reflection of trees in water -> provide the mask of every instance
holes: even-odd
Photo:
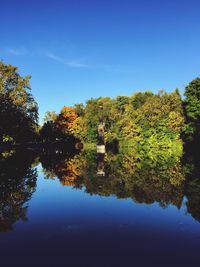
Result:
[[[86,191],[91,194],[97,194],[105,196],[115,195],[119,198],[126,198],[131,197],[135,201],[141,203],[152,203],[156,201],[160,203],[160,205],[165,206],[172,203],[178,207],[181,205],[183,196],[184,175],[183,175],[180,163],[177,158],[171,159],[167,159],[162,162],[158,161],[156,164],[146,159],[141,160],[138,155],[133,156],[133,155],[126,153],[117,155],[107,154],[105,160],[105,167],[106,177],[95,177],[95,169],[92,166],[82,172],[82,185],[86,186]],[[89,169],[91,174],[92,167],[93,169],[93,176],[87,174],[87,170]],[[168,166],[165,165],[168,161]]]
[[[200,221],[200,176],[198,176],[198,177],[190,179],[188,182],[185,193],[187,197],[187,201],[186,206],[187,206],[187,210],[196,220]]]
[[[20,219],[24,221],[27,220],[26,215],[28,206],[27,202],[31,197],[36,187],[36,183],[37,173],[36,169],[32,169],[31,165],[34,160],[35,155],[34,157],[33,153],[27,152],[20,152],[13,155],[6,159],[1,157],[0,162],[0,193],[0,231],[7,231],[12,230],[14,223]]]
[[[145,152],[140,151],[140,153],[132,148],[131,150],[122,151],[118,154],[114,154],[109,152],[102,158],[97,156],[96,151],[92,150],[82,151],[80,154],[73,150],[69,152],[53,149],[40,152],[40,158],[46,178],[51,178],[58,177],[62,185],[66,186],[70,185],[80,189],[84,187],[86,192],[90,194],[97,194],[103,196],[115,195],[119,198],[132,198],[135,202],[148,204],[158,202],[163,208],[173,203],[178,209],[181,206],[184,194],[187,198],[186,206],[189,213],[196,219],[200,221],[200,169],[198,166],[198,162],[187,158],[184,163],[180,161],[180,155],[167,150],[161,151],[153,151],[153,149]],[[33,162],[39,162],[35,160],[37,155],[33,152],[28,151],[17,153],[4,153],[3,157],[0,161],[0,231],[7,231],[12,229],[14,223],[19,220],[26,220],[27,204],[36,188],[36,183],[37,173],[33,166]],[[102,163],[105,176],[98,176],[99,165],[102,170]]]
[[[187,180],[186,178],[185,194],[187,198],[186,207],[187,205],[187,210],[196,220],[200,221],[200,157],[199,152],[200,154],[199,146],[195,144],[196,145],[190,145],[185,148],[186,153],[185,154],[183,161],[184,161],[184,169],[186,174]]]
[[[78,151],[77,151],[73,149],[69,152],[63,151],[45,151],[41,154],[40,159],[43,169],[43,174],[44,172],[46,178],[50,178],[53,179],[57,176],[62,184],[63,185],[74,185],[74,183],[77,178],[81,173],[80,168],[82,168],[82,161],[81,163],[80,158],[77,154]]]
[[[77,188],[85,188],[85,191],[90,194],[97,194],[103,196],[115,195],[119,198],[132,198],[135,202],[151,204],[151,203],[158,202],[160,206],[165,207],[172,204],[179,208],[181,207],[182,201],[185,194],[187,198],[187,207],[188,211],[195,219],[200,220],[200,172],[197,164],[191,163],[183,165],[180,159],[180,153],[175,153],[169,150],[157,150],[149,149],[149,151],[138,151],[131,149],[117,154],[107,153],[104,158],[104,166],[105,176],[98,176],[99,167],[102,163],[95,151],[84,151],[74,156],[59,154],[48,157],[43,161],[43,167],[45,167],[45,172],[58,177],[63,185],[71,185]]]
[[[106,153],[104,160],[104,166],[105,176],[98,176],[98,170],[101,158],[97,156],[95,151],[85,151],[72,157],[60,155],[59,154],[43,159],[42,163],[46,173],[50,173],[58,177],[63,185],[73,185],[77,188],[85,187],[86,192],[90,194],[97,194],[105,196],[115,195],[119,198],[131,198],[135,201],[141,203],[152,203],[156,201],[160,203],[160,205],[164,207],[170,204],[173,204],[180,208],[183,198],[184,182],[185,180],[180,161],[180,157],[169,152],[164,151],[161,156],[161,151],[153,153],[153,151],[150,152],[155,156],[151,158],[147,153],[139,154],[136,150],[133,154],[133,150],[129,151],[128,150],[118,154]],[[156,153],[159,155],[156,157]]]
[[[77,157],[78,156],[74,156],[73,158],[63,160],[58,164],[55,167],[55,172],[56,176],[60,179],[60,181],[64,187],[69,185],[73,186],[74,185],[76,180],[81,174],[81,169],[80,171],[81,163]]]

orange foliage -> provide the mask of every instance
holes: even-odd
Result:
[[[68,107],[64,106],[57,118],[55,123],[57,128],[63,133],[66,134],[73,134],[73,132],[77,125],[78,116],[75,111],[75,109],[71,107]]]
[[[73,186],[75,184],[75,180],[76,180],[79,175],[80,177],[80,171],[73,160],[67,160],[65,161],[64,161],[57,166],[57,174],[63,186],[69,186],[69,185]]]

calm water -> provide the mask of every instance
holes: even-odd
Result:
[[[198,167],[190,162],[183,163],[176,157],[164,155],[158,161],[133,155],[127,152],[117,154],[107,153],[104,157],[96,155],[94,151],[89,151],[71,155],[57,151],[50,151],[40,152],[23,151],[12,153],[4,153],[0,163],[0,266],[82,266],[86,267],[103,266],[200,266],[200,177],[198,177]]]

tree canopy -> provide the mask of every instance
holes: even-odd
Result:
[[[167,147],[173,149],[176,142],[176,149],[181,150],[183,142],[181,138],[185,136],[187,140],[199,140],[200,134],[200,78],[196,78],[186,86],[185,93],[185,99],[182,100],[178,89],[168,93],[162,90],[156,94],[150,91],[142,92],[137,92],[130,96],[119,96],[115,98],[106,97],[92,98],[85,102],[87,104],[78,103],[71,107],[64,106],[58,114],[55,112],[48,112],[45,114],[44,123],[39,132],[38,119],[38,106],[31,92],[30,83],[30,76],[23,77],[20,75],[17,67],[0,62],[0,143],[8,142],[15,143],[20,143],[39,140],[46,141],[65,140],[70,137],[74,137],[86,143],[96,143],[97,133],[97,125],[101,119],[105,124],[105,141],[108,143],[117,140],[122,143],[125,142],[132,146],[151,147]],[[37,139],[39,133],[41,139]]]
[[[18,74],[18,68],[10,65],[7,65],[0,61],[0,122],[0,144],[4,141],[11,140],[15,142],[22,142],[32,140],[35,138],[36,131],[38,124],[38,107],[31,93],[30,83],[29,85],[30,76],[23,77]]]
[[[184,104],[185,108],[186,122],[185,132],[188,139],[191,140],[198,139],[200,136],[200,78],[196,78],[188,84],[185,89],[185,99]]]

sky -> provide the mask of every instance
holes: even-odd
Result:
[[[200,75],[200,0],[195,0],[98,0],[0,0],[0,58],[7,64],[11,64],[19,67],[19,73],[24,76],[31,75],[31,82],[32,92],[39,106],[40,122],[46,111],[54,111],[59,112],[64,105],[69,106],[85,101],[93,97],[106,96],[115,97],[119,95],[131,95],[135,92],[149,90],[156,92],[164,88],[168,93],[178,87],[183,95],[186,84]]]

